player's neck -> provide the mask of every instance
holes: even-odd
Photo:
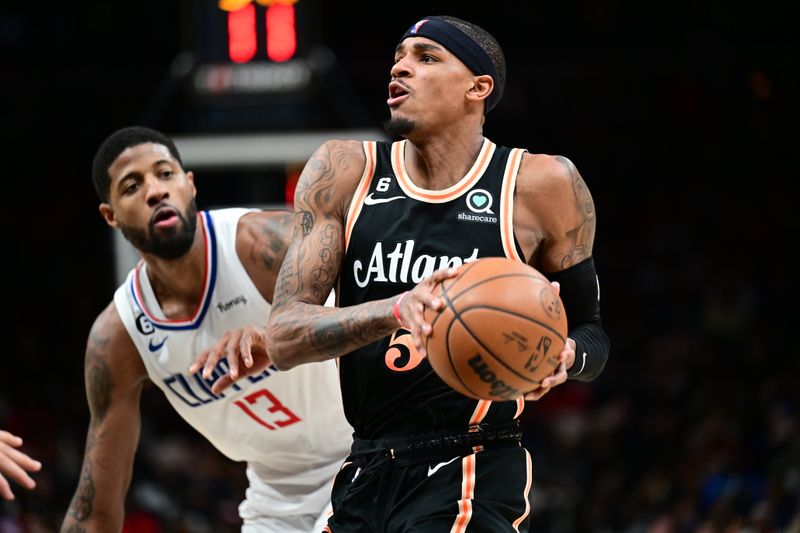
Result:
[[[167,313],[167,308],[172,306],[195,305],[200,299],[203,289],[206,264],[205,253],[205,240],[203,239],[201,227],[198,225],[192,245],[188,252],[179,258],[169,260],[150,255],[143,255],[144,260],[147,265],[147,275],[154,293],[162,309]]]
[[[483,145],[484,137],[479,134],[466,137],[462,135],[436,136],[427,138],[422,141],[409,139],[405,152],[405,161],[406,169],[415,185],[422,188],[432,190],[441,190],[453,185],[463,178],[474,164]]]

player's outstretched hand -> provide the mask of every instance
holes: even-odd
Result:
[[[564,348],[558,356],[559,364],[551,375],[544,379],[539,387],[527,393],[524,397],[525,400],[534,401],[541,399],[546,394],[554,387],[567,381],[567,368],[571,367],[575,359],[575,344],[574,340],[568,338]],[[551,282],[556,294],[560,294],[560,284],[557,282]]]
[[[36,485],[35,481],[28,475],[28,472],[38,472],[41,468],[41,463],[33,459],[17,449],[22,445],[22,439],[6,431],[0,430],[0,496],[7,500],[14,500],[15,497],[8,481],[4,476],[7,476],[20,484],[27,489],[33,489]]]
[[[436,271],[429,277],[419,283],[411,290],[403,294],[398,300],[400,304],[395,306],[402,327],[410,331],[414,345],[421,356],[426,358],[425,341],[430,334],[432,329],[430,324],[425,321],[424,314],[425,307],[436,311],[440,310],[444,304],[438,297],[434,296],[433,291],[437,284],[445,280],[458,276],[458,268],[445,268]]]
[[[212,385],[212,392],[218,394],[242,377],[256,374],[261,372],[270,366],[271,360],[268,355],[265,328],[258,328],[251,325],[227,331],[213,346],[203,351],[196,359],[189,369],[190,374],[194,374],[202,368],[202,376],[207,379],[211,377],[219,361],[224,357],[230,370],[218,378]]]

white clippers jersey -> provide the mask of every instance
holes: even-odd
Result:
[[[197,374],[189,376],[188,369],[198,354],[212,345],[225,331],[249,324],[266,325],[271,306],[262,297],[237,256],[235,243],[238,220],[250,209],[231,208],[198,213],[205,241],[206,261],[203,294],[193,317],[187,320],[169,320],[165,318],[150,285],[145,264],[140,262],[114,294],[115,304],[123,323],[141,355],[150,378],[165,394],[178,413],[230,459],[249,462],[248,475],[252,485],[240,510],[243,518],[262,515],[283,516],[320,512],[329,501],[331,481],[350,449],[352,430],[344,418],[337,370],[334,360],[302,365],[283,373],[272,367],[259,375],[243,378],[217,396],[211,392],[211,384],[229,368],[223,359],[208,380]]]

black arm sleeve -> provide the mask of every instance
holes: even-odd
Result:
[[[560,294],[567,316],[569,328],[568,336],[576,342],[576,353],[574,365],[568,370],[568,378],[585,382],[592,381],[602,372],[608,359],[610,340],[603,328],[600,315],[599,296],[599,281],[596,274],[593,258],[590,257],[562,271],[546,274],[550,281],[560,282]]]

